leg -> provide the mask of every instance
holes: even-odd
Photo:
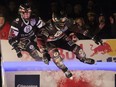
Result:
[[[33,44],[34,43],[30,43],[26,46],[26,50],[30,55],[30,56],[36,60],[37,61],[38,61],[42,60],[45,64],[49,64],[49,61],[43,57],[40,57],[39,53],[38,52],[38,51]]]
[[[90,58],[86,58],[86,54],[85,53],[80,46],[79,46],[75,44],[76,45],[72,47],[74,47],[73,52],[76,56],[76,58],[80,60],[81,62],[89,64],[94,64],[95,62],[95,60]]]
[[[48,65],[50,60],[50,55],[48,54],[47,47],[45,44],[46,44],[44,41],[39,38],[37,40],[37,45],[39,52],[43,54],[43,57],[44,61],[48,62]]]
[[[72,74],[64,64],[62,61],[62,59],[59,52],[57,48],[54,48],[49,51],[51,58],[53,58],[53,60],[57,67],[63,71],[67,78],[73,77],[72,76]]]

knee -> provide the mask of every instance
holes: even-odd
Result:
[[[55,58],[59,56],[60,56],[60,54],[58,50],[59,49],[54,48],[50,50],[49,49],[49,53],[51,58]]]

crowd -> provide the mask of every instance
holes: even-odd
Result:
[[[68,17],[75,19],[79,24],[84,24],[89,25],[90,28],[89,28],[91,32],[95,33],[97,32],[101,38],[105,39],[109,39],[112,38],[112,39],[116,38],[116,15],[115,4],[115,0],[111,0],[111,2],[106,1],[102,0],[86,0],[83,2],[80,0],[72,0],[74,1],[66,0],[33,0],[29,0],[32,4],[33,9],[33,13],[37,15],[38,17],[38,15],[45,21],[49,20],[51,18],[51,14],[56,11],[60,9],[65,9],[66,13],[67,13]],[[4,0],[6,1],[1,1],[0,8],[0,37],[2,40],[3,36],[6,40],[7,36],[6,37],[7,33],[5,33],[9,31],[9,26],[14,19],[19,15],[18,12],[18,7],[21,2],[20,0]],[[5,26],[5,30],[3,30],[2,23],[3,17],[5,21],[4,28]],[[82,39],[87,39],[80,35],[78,36]],[[103,3],[106,2],[107,2],[107,4]]]

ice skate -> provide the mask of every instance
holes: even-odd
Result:
[[[49,60],[46,58],[42,58],[42,60],[45,64],[49,65]]]
[[[74,78],[72,77],[72,73],[70,71],[66,71],[65,74],[66,77],[70,79]]]
[[[89,64],[95,64],[95,60],[90,58],[86,58],[84,61],[84,63]]]
[[[95,60],[90,58],[80,58],[82,59],[78,59],[82,62],[88,64],[95,64]]]
[[[45,64],[49,65],[50,57],[51,56],[47,53],[45,53],[44,52],[43,57],[42,59]]]

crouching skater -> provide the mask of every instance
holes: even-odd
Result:
[[[35,30],[36,31],[35,29],[39,29],[38,30],[43,26],[45,25],[44,21],[39,17],[32,16],[32,11],[30,3],[24,3],[20,5],[19,8],[19,17],[17,18],[12,22],[9,34],[9,38],[8,39],[9,43],[13,48],[14,50],[15,48],[18,57],[21,58],[22,56],[21,51],[27,51],[33,59],[34,58],[36,61],[43,60],[44,63],[47,64],[48,64],[48,59],[45,57],[40,57],[40,54],[39,56],[38,51],[40,51],[37,45],[37,38]]]

